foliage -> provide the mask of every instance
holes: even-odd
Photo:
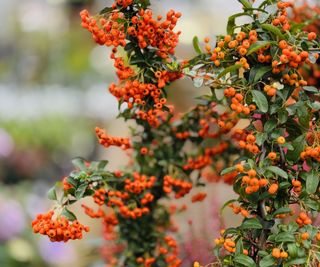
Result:
[[[211,175],[232,183],[234,191],[239,195],[238,199],[225,203],[237,214],[241,214],[244,218],[240,226],[222,230],[214,251],[219,266],[316,266],[319,262],[318,241],[320,237],[318,226],[312,225],[312,217],[319,209],[319,90],[309,85],[300,73],[301,68],[315,63],[318,57],[319,43],[315,33],[302,31],[298,25],[291,24],[288,14],[291,3],[270,0],[264,1],[258,6],[247,0],[239,0],[243,7],[243,12],[230,17],[227,28],[228,35],[217,37],[217,42],[211,47],[209,38],[205,39],[205,48],[201,48],[198,38],[194,38],[193,43],[197,56],[181,63],[173,56],[179,34],[173,31],[181,13],[170,10],[164,20],[160,17],[155,18],[149,7],[149,1],[118,0],[110,8],[106,8],[93,18],[87,11],[81,12],[82,26],[89,30],[97,43],[113,47],[111,54],[119,81],[109,86],[110,91],[119,101],[119,116],[137,122],[130,138],[108,136],[100,127],[95,129],[101,145],[108,147],[112,145],[133,151],[133,164],[122,171],[108,172],[106,161],[90,162],[79,159],[74,161],[76,169],[63,180],[64,192],[60,199],[52,189],[49,197],[59,202],[55,212],[58,222],[75,221],[75,216],[66,207],[86,196],[91,196],[99,206],[108,205],[114,212],[108,215],[101,207],[96,211],[84,205],[85,212],[93,218],[103,218],[107,239],[115,239],[124,245],[124,250],[118,250],[118,258],[109,262],[119,266],[180,266],[182,261],[178,258],[177,243],[169,233],[171,220],[168,209],[159,202],[173,193],[177,199],[189,193],[192,187],[204,185],[200,179],[206,169],[210,169]],[[209,86],[212,94],[199,97],[199,103],[193,109],[180,117],[175,115],[172,107],[166,105],[166,89],[169,84],[184,75],[191,78],[196,87]],[[52,240],[78,239],[83,228],[67,237],[64,231],[51,236],[53,227],[42,228],[42,234],[49,234]],[[250,17],[252,22],[238,25],[235,19],[242,16]],[[250,124],[243,129],[237,129],[237,123],[245,118]],[[201,193],[192,197],[193,202],[203,200],[206,195]],[[55,213],[51,212],[44,216],[46,220]]]

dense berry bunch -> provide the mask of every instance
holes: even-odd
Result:
[[[83,231],[88,232],[90,228],[81,224],[76,220],[70,223],[65,217],[61,217],[57,219],[53,219],[54,211],[50,211],[45,214],[39,214],[33,222],[32,220],[32,227],[35,233],[39,233],[43,235],[47,235],[52,242],[58,242],[62,241],[66,242],[70,239],[74,240],[77,239],[82,239]]]

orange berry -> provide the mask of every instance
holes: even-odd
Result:
[[[248,175],[251,177],[255,177],[257,173],[256,172],[254,169],[250,169],[248,172]]]
[[[280,249],[276,248],[273,248],[272,252],[272,256],[276,258],[280,258],[281,256],[281,254]]]
[[[309,233],[307,232],[305,232],[301,234],[301,239],[304,240],[310,239],[309,238]]]
[[[271,152],[268,154],[268,158],[272,160],[275,160],[277,158],[277,154],[275,152]]]
[[[273,195],[274,194],[278,191],[278,186],[279,188],[278,184],[275,183],[271,185],[268,190],[269,194]]]

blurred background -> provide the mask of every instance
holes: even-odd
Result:
[[[87,239],[66,244],[50,243],[47,238],[32,234],[30,223],[35,214],[46,211],[50,208],[51,203],[46,198],[47,189],[71,170],[71,159],[78,156],[91,160],[105,158],[111,161],[111,168],[115,168],[122,164],[124,155],[116,149],[105,150],[99,147],[94,132],[94,126],[104,127],[111,135],[124,134],[127,128],[121,120],[116,120],[117,110],[117,102],[107,91],[108,84],[115,79],[112,63],[108,58],[108,49],[94,44],[89,33],[81,28],[78,12],[85,7],[92,13],[96,13],[105,6],[111,6],[111,0],[0,0],[0,15],[2,22],[0,29],[0,267],[34,267],[59,266],[97,267],[102,266],[98,249],[102,242],[100,224],[83,216],[82,221],[94,229]],[[210,262],[212,242],[222,224],[237,224],[233,216],[231,221],[228,211],[224,212],[226,220],[220,219],[218,207],[227,199],[231,198],[231,187],[221,184],[216,184],[206,188],[209,195],[205,202],[193,205],[178,221],[181,229],[181,249],[185,256],[185,266],[189,266],[194,259],[201,259],[203,264]],[[156,14],[164,14],[170,7],[184,14],[177,28],[182,31],[181,40],[177,53],[179,58],[188,58],[194,56],[190,41],[196,34],[201,40],[206,36],[224,33],[227,17],[242,10],[236,0],[164,0],[153,0],[154,10]],[[170,90],[170,100],[175,103],[177,109],[183,111],[192,105],[194,96],[198,93],[188,82],[178,81]],[[193,225],[188,219],[193,218]],[[84,214],[81,210],[76,214]]]

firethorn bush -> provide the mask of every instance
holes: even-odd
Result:
[[[113,48],[110,57],[113,61],[118,80],[109,85],[109,91],[119,101],[119,117],[135,122],[136,127],[131,127],[131,137],[113,137],[97,126],[96,132],[99,143],[106,148],[116,146],[131,153],[133,163],[118,171],[108,171],[107,161],[88,162],[82,159],[74,159],[75,170],[63,178],[61,195],[54,186],[49,192],[49,198],[56,201],[54,209],[45,214],[39,214],[32,224],[34,232],[46,235],[53,241],[64,241],[82,238],[82,233],[90,229],[76,220],[76,216],[69,210],[69,206],[87,196],[91,196],[97,207],[82,206],[89,217],[102,219],[105,239],[114,241],[118,248],[108,260],[108,266],[123,266],[168,267],[181,266],[170,209],[160,200],[184,197],[192,192],[193,187],[204,185],[203,177],[212,182],[222,180],[231,185],[238,197],[227,202],[222,208],[229,207],[243,218],[240,226],[221,230],[221,235],[214,240],[216,261],[207,266],[320,266],[320,228],[312,223],[320,208],[319,170],[320,164],[320,95],[313,78],[319,51],[319,39],[313,30],[317,13],[317,8],[303,8],[304,13],[291,3],[274,0],[266,0],[259,4],[246,0],[237,0],[243,5],[243,11],[230,17],[227,24],[227,35],[217,36],[215,43],[205,37],[203,48],[196,36],[193,40],[193,46],[197,55],[190,60],[178,60],[175,55],[180,33],[174,29],[182,14],[170,9],[164,18],[153,13],[148,0],[117,0],[111,5],[92,17],[86,9],[80,13],[83,27],[89,31],[98,44]],[[173,106],[167,104],[167,87],[174,81],[185,77],[191,79],[195,87],[209,87],[209,94],[198,97],[198,103],[183,115],[176,114]],[[192,202],[202,201],[206,196],[205,192],[190,196]],[[240,17],[247,17],[246,23],[239,25],[236,20]],[[187,208],[183,206],[175,210],[179,213]],[[199,262],[195,262],[194,267],[201,266]]]

